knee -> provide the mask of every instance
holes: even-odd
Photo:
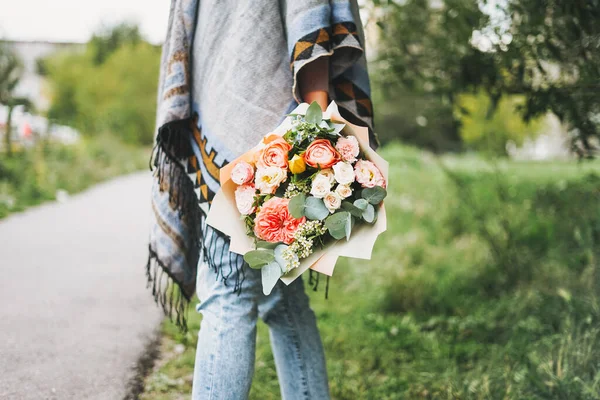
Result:
[[[258,303],[258,311],[261,319],[268,324],[272,323],[280,318],[286,318],[291,314],[305,319],[315,318],[314,313],[309,305],[309,299],[305,292],[300,278],[286,286],[283,282],[279,282],[271,294]]]

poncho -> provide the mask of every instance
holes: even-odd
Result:
[[[203,242],[204,219],[213,196],[219,189],[219,169],[229,161],[251,148],[301,102],[297,81],[297,74],[303,66],[320,57],[330,57],[330,74],[329,97],[338,104],[342,116],[351,122],[370,127],[372,145],[377,146],[373,130],[373,115],[364,48],[364,38],[356,1],[300,0],[172,0],[167,35],[163,48],[158,92],[156,144],[151,162],[154,172],[152,192],[152,221],[146,274],[155,299],[179,327],[186,328],[185,309],[195,292],[196,271],[200,260],[213,269],[219,264],[215,260],[227,257],[228,271],[219,271],[225,284],[232,270],[243,268],[242,258],[223,253],[219,244]],[[240,291],[241,285],[239,273],[232,289]],[[226,241],[225,236],[216,239]]]

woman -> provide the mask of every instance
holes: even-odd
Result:
[[[343,116],[350,121],[372,127],[372,113],[363,47],[364,41],[355,0],[256,0],[173,0],[168,35],[164,46],[159,92],[157,147],[154,159],[156,181],[153,190],[154,223],[151,232],[148,274],[156,298],[169,314],[175,306],[178,324],[186,325],[181,316],[196,287],[203,319],[199,335],[193,386],[193,399],[247,399],[254,369],[257,317],[261,317],[268,325],[283,399],[329,399],[329,394],[323,349],[312,310],[300,278],[287,287],[280,281],[269,296],[262,295],[260,271],[249,269],[241,256],[230,252],[228,238],[204,223],[204,217],[215,192],[219,190],[218,169],[251,148],[301,102],[317,102],[324,110],[331,99],[336,101]],[[168,275],[166,287],[161,287],[163,272]],[[188,178],[189,173],[195,173],[196,186]],[[175,291],[168,291],[172,281],[177,284]]]

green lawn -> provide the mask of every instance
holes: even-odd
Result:
[[[473,155],[435,157],[431,154],[392,144],[383,149],[383,155],[391,163],[390,194],[386,201],[389,231],[380,237],[372,261],[341,260],[332,279],[328,301],[321,290],[311,295],[326,351],[332,397],[341,399],[600,399],[600,163],[485,161]],[[190,332],[183,336],[168,321],[163,328],[162,356],[145,383],[144,400],[189,399],[197,330],[201,319],[191,310]],[[255,378],[250,398],[258,400],[280,399],[279,389],[266,326],[260,323]]]

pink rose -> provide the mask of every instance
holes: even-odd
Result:
[[[359,146],[357,139],[353,136],[349,136],[347,137],[343,137],[338,140],[335,147],[340,154],[343,160],[352,163],[356,161],[360,151]]]
[[[288,154],[292,147],[282,137],[270,138],[269,136],[269,140],[265,147],[259,152],[257,160],[257,166],[260,168],[271,166],[287,169],[288,165]]]
[[[354,169],[356,177],[356,181],[361,184],[365,188],[371,188],[375,186],[380,186],[385,188],[386,184],[385,180],[382,174],[375,164],[369,161],[365,160],[360,160],[355,163]]]
[[[254,233],[260,239],[273,243],[282,242],[286,244],[291,244],[294,240],[293,236],[301,223],[305,222],[306,218],[295,219],[290,213],[288,207],[289,199],[274,197],[264,203],[258,212],[255,221]]]
[[[335,148],[334,149],[329,140],[325,139],[317,139],[309,145],[304,155],[305,163],[314,168],[326,169],[330,168],[340,160],[341,156]]]
[[[254,168],[248,162],[241,161],[235,165],[235,166],[232,170],[231,175],[231,179],[234,183],[238,185],[242,185],[247,183],[253,180],[254,176]]]
[[[235,191],[235,199],[236,205],[240,214],[245,215],[251,214],[255,211],[254,200],[256,190],[252,183],[247,185],[238,186]]]

